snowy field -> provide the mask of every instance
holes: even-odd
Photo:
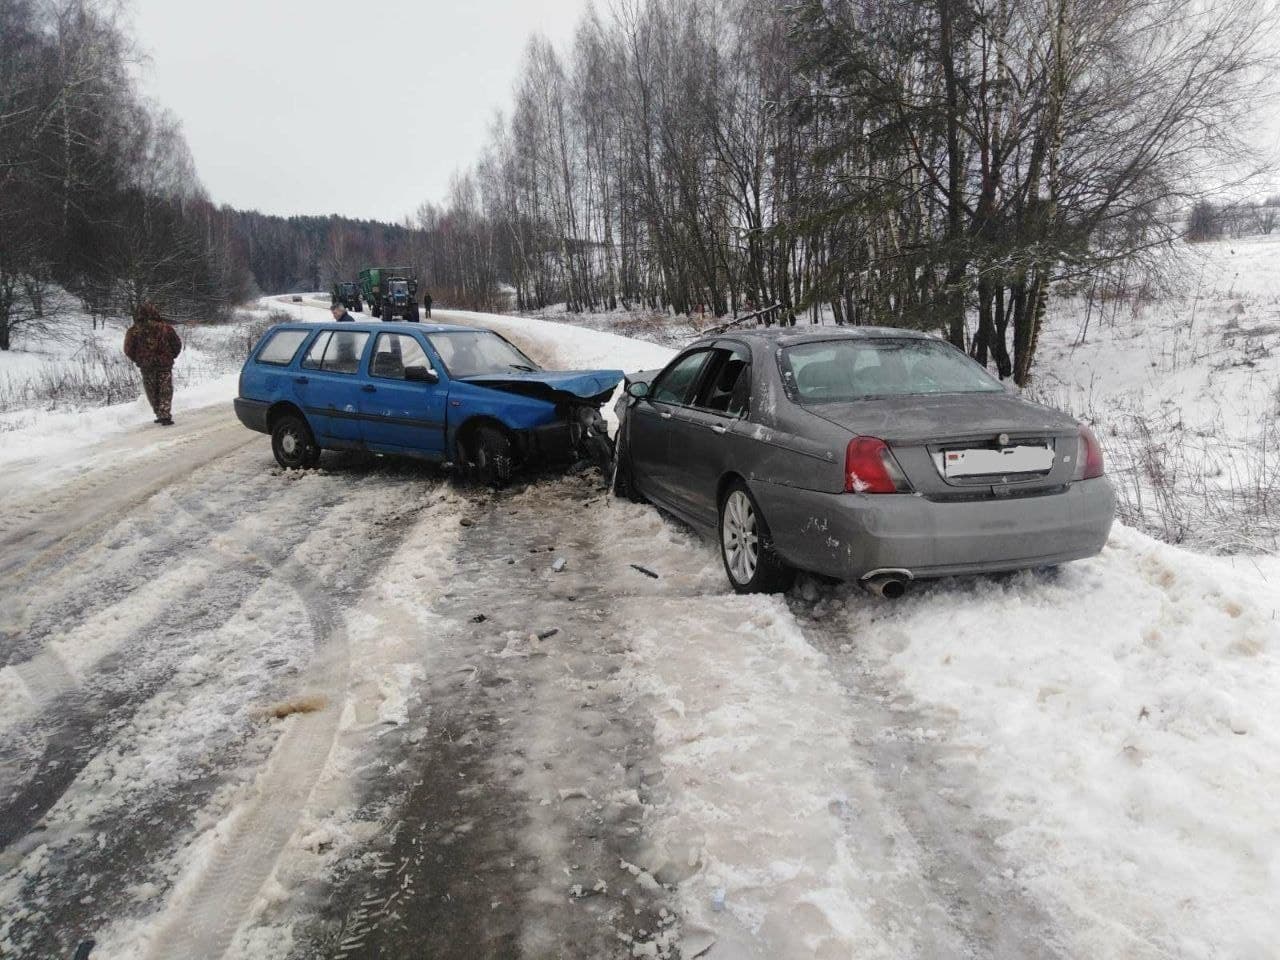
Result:
[[[1120,494],[1122,517],[1163,539],[1216,551],[1275,551],[1280,545],[1280,376],[1280,235],[1190,245],[1183,249],[1172,291],[1157,298],[1095,303],[1091,309],[1082,299],[1056,300],[1040,349],[1034,395],[1095,423]]]
[[[728,591],[715,549],[649,508],[613,501],[589,478],[548,478],[493,495],[411,465],[327,454],[323,469],[300,477],[275,470],[265,437],[242,430],[228,411],[232,378],[219,405],[186,413],[168,435],[118,416],[94,439],[60,447],[53,419],[9,431],[30,453],[0,474],[8,510],[0,526],[0,957],[65,956],[92,937],[95,958],[493,956],[785,958],[912,957],[1267,958],[1275,955],[1280,874],[1280,589],[1280,564],[1271,553],[1204,556],[1118,524],[1103,555],[1056,571],[922,585],[896,604],[804,579],[788,597],[738,597]],[[434,320],[490,324],[550,366],[660,366],[668,348],[562,324],[436,310]],[[1112,383],[1135,374],[1101,367],[1127,341],[1104,326],[1071,355]],[[285,305],[296,316],[325,319],[323,304]],[[1056,328],[1046,350],[1069,350],[1068,335]],[[53,475],[54,489],[32,489],[30,477]]]

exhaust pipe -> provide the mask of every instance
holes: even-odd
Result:
[[[896,571],[874,572],[860,579],[860,585],[870,593],[883,599],[894,600],[901,598],[905,593],[909,582],[912,578],[909,571]]]

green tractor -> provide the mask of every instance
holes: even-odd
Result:
[[[370,308],[373,317],[388,321],[398,318],[411,322],[419,322],[419,307],[417,301],[418,282],[415,269],[404,267],[376,267],[363,269],[359,275],[361,291]]]
[[[346,308],[355,312],[363,312],[363,304],[360,285],[356,282],[348,281],[337,281],[332,284],[331,291],[331,304],[341,304]]]

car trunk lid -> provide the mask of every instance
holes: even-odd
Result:
[[[1072,418],[1058,411],[1004,393],[975,393],[874,398],[846,403],[809,405],[809,411],[856,434],[884,439],[915,491],[934,499],[973,499],[1042,493],[1066,486],[1074,475],[1078,446],[1078,426]]]

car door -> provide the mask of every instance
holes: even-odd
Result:
[[[749,349],[744,345],[727,341],[716,344],[687,404],[675,413],[671,440],[684,455],[672,460],[672,494],[679,508],[704,525],[711,526],[718,522],[717,492],[720,479],[731,466],[732,434],[747,410],[751,370]]]
[[[671,434],[675,411],[683,406],[696,384],[710,353],[709,348],[697,348],[679,356],[653,380],[648,395],[636,401],[628,415],[627,440],[633,475],[637,487],[646,497],[673,506],[672,475],[674,468],[672,459],[681,454],[671,446]]]
[[[329,329],[321,332],[314,341],[301,362],[297,393],[303,401],[303,408],[321,444],[347,447],[360,446],[363,442],[360,407],[363,381],[359,376],[362,360],[370,335],[366,331]]]
[[[436,459],[442,458],[445,450],[445,429],[448,386],[430,360],[423,343],[411,334],[393,333],[377,333],[368,363],[368,377],[361,390],[360,409],[363,416],[364,439],[369,446],[391,448]]]

